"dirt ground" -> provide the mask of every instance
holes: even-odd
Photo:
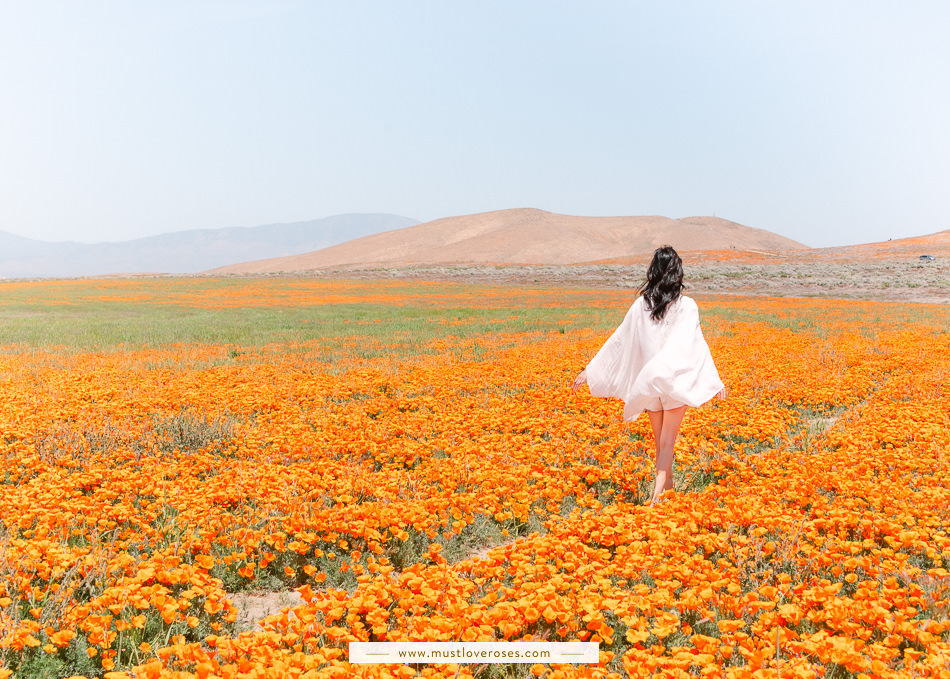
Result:
[[[772,261],[731,262],[691,260],[684,256],[685,280],[688,294],[728,294],[791,297],[809,297],[945,304],[950,303],[950,257],[926,262],[913,258],[867,261],[834,261],[787,257]],[[322,270],[287,275],[353,279],[446,281],[477,284],[551,285],[578,288],[638,288],[645,275],[646,261],[627,264],[606,264],[563,266],[532,266],[524,265],[470,266],[460,265]]]
[[[236,622],[238,634],[257,628],[257,623],[267,617],[279,613],[282,609],[295,607],[303,603],[302,597],[296,591],[282,591],[280,592],[255,594],[245,593],[236,593],[229,596],[238,611],[238,616]]]

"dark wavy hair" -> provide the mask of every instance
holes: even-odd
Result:
[[[647,271],[647,280],[641,287],[639,291],[645,299],[653,320],[657,321],[662,319],[671,305],[679,298],[684,287],[682,262],[676,251],[670,246],[662,246],[656,250]]]

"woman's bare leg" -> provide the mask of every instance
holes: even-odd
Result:
[[[664,491],[673,489],[673,479],[672,468],[674,457],[674,448],[681,423],[687,407],[685,405],[674,409],[659,411],[648,411],[656,447],[656,479],[651,504],[656,503]]]

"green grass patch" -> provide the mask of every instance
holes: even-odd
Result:
[[[30,296],[0,285],[0,347],[31,348],[61,348],[65,350],[108,350],[117,348],[164,347],[179,344],[210,344],[257,347],[273,343],[291,345],[324,341],[330,347],[346,344],[345,339],[360,340],[361,351],[375,353],[372,347],[386,347],[386,354],[401,347],[406,354],[429,342],[445,337],[468,338],[500,333],[568,331],[574,328],[601,328],[606,331],[621,321],[623,313],[603,308],[538,306],[482,308],[446,305],[433,306],[423,290],[391,304],[374,302],[318,303],[293,306],[247,306],[228,308],[208,308],[183,302],[172,304],[162,300],[157,289],[142,295],[141,301],[103,300],[77,285],[70,289],[72,299],[63,301],[59,284],[50,281],[50,289],[33,289]],[[155,283],[167,286],[167,281],[160,280]]]

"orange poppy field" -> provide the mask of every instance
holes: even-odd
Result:
[[[622,318],[635,293],[624,291],[280,278],[144,278],[0,283],[0,677],[210,678],[293,677],[950,677],[950,314],[947,307],[815,299],[698,297],[703,329],[730,397],[687,412],[676,448],[676,491],[658,506],[646,507],[653,481],[652,437],[646,416],[624,424],[621,403],[571,391],[571,382]],[[598,641],[599,665],[349,665],[346,643],[353,641]],[[304,601],[241,631],[233,598],[238,593],[299,591]]]

